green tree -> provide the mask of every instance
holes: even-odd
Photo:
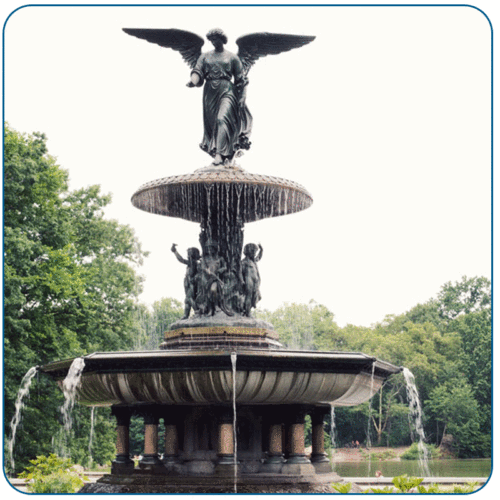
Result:
[[[444,320],[440,312],[440,302],[436,299],[433,298],[423,304],[418,304],[403,315],[409,320],[414,323],[431,323],[440,331],[446,330],[447,321]]]
[[[460,335],[462,342],[462,349],[459,356],[461,368],[473,390],[475,397],[481,406],[490,408],[489,414],[491,411],[491,382],[492,368],[491,345],[492,341],[491,332],[491,310],[488,309],[483,311],[471,313],[456,318],[450,325],[450,329],[455,331]]]
[[[99,350],[127,349],[131,347],[136,298],[140,290],[140,283],[135,270],[145,255],[131,229],[112,220],[105,219],[103,209],[111,200],[110,196],[100,194],[98,185],[71,192],[68,188],[68,175],[48,153],[44,134],[24,135],[5,125],[4,132],[4,368],[5,434],[10,435],[9,423],[14,413],[14,404],[19,382],[30,367]],[[35,383],[29,407],[25,410],[22,429],[17,430],[16,463],[20,468],[31,458],[52,451],[52,437],[57,435],[59,412],[62,396],[52,381],[41,375]]]
[[[274,311],[257,311],[257,316],[273,324],[279,335],[280,341],[287,347],[291,349],[314,350],[325,350],[340,349],[344,342],[343,338],[339,334],[340,330],[334,319],[334,315],[326,307],[312,300],[307,304],[286,303]]]
[[[489,279],[485,277],[478,277],[468,278],[463,275],[462,280],[453,284],[450,282],[445,283],[438,295],[438,300],[440,304],[440,312],[443,318],[454,319],[461,314],[468,314],[472,312],[476,312],[491,308],[491,283]]]
[[[398,402],[398,398],[404,391],[404,385],[401,380],[398,384],[394,380],[381,387],[377,395],[373,396],[372,403],[371,418],[376,437],[376,443],[378,447],[383,445],[382,440],[385,434],[387,440],[386,445],[389,446],[391,427],[392,420],[408,415],[408,406]]]
[[[182,303],[177,300],[169,298],[164,298],[154,302],[151,309],[142,304],[138,305],[135,321],[134,350],[158,349],[164,339],[165,332],[168,331],[170,325],[181,318],[184,312]]]
[[[475,399],[470,385],[462,379],[455,379],[434,388],[431,392],[428,399],[425,403],[427,411],[434,415],[434,418],[443,424],[442,435],[448,433],[453,436],[459,456],[464,457],[470,456],[475,457],[484,455],[484,441],[480,435],[480,425],[481,419],[479,405]]]

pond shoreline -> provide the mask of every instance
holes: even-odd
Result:
[[[332,462],[363,462],[368,460],[367,454],[377,454],[377,455],[394,453],[393,457],[384,458],[384,461],[397,461],[401,460],[400,456],[411,447],[406,446],[404,447],[398,447],[394,448],[386,447],[373,447],[369,449],[363,447],[355,448],[337,448],[334,450]]]
[[[399,448],[373,448],[369,450],[362,448],[341,448],[334,451],[332,458],[332,464],[334,469],[341,477],[368,478],[378,475],[392,477],[405,474],[418,477],[424,476],[418,460],[409,460],[401,459],[401,456],[409,447],[401,447]],[[429,460],[428,464],[433,482],[437,477],[462,478],[488,478],[491,473],[491,459],[459,459],[444,453],[442,456]]]

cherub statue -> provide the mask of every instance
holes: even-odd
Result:
[[[209,240],[205,245],[203,255],[200,264],[200,290],[198,296],[201,314],[213,316],[218,306],[227,316],[233,316],[233,312],[226,307],[224,293],[224,284],[221,278],[223,277],[227,270],[227,266],[224,258],[218,254],[217,245],[214,241]]]
[[[177,250],[175,242],[170,249],[175,255],[178,261],[187,266],[186,273],[184,280],[185,298],[185,306],[183,319],[188,319],[192,307],[195,313],[199,312],[197,301],[197,283],[199,267],[200,253],[198,249],[194,247],[188,249],[187,254],[188,258],[184,259]]]
[[[256,308],[257,302],[261,299],[260,290],[260,275],[258,270],[257,263],[262,257],[263,253],[263,249],[261,245],[257,245],[253,243],[245,245],[243,252],[245,256],[241,263],[241,267],[243,280],[244,297],[244,316],[251,317],[251,307]]]
[[[193,33],[177,29],[122,29],[128,34],[179,52],[192,70],[188,87],[201,87],[204,83],[203,105],[204,135],[200,147],[214,158],[213,165],[219,165],[231,162],[236,152],[250,147],[249,138],[252,126],[252,117],[246,105],[246,87],[248,83],[247,75],[251,66],[261,57],[272,54],[276,54],[300,47],[314,40],[315,36],[307,36],[269,33],[265,32],[249,34],[238,38],[236,42],[239,48],[237,55],[225,50],[224,46],[228,40],[222,29],[212,29],[207,35],[215,49],[202,54],[201,49],[204,43],[204,39]]]

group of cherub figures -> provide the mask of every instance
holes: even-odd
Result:
[[[257,303],[261,298],[260,291],[260,278],[257,263],[262,257],[263,249],[261,245],[252,243],[246,244],[243,250],[244,257],[237,269],[226,265],[226,260],[219,254],[217,243],[209,239],[204,246],[204,252],[202,257],[197,247],[189,248],[187,252],[187,259],[183,258],[176,249],[176,244],[172,245],[171,250],[179,261],[187,266],[184,282],[185,294],[185,306],[183,319],[187,319],[193,309],[195,316],[213,316],[220,308],[227,316],[242,315],[251,318],[251,309],[256,307]]]

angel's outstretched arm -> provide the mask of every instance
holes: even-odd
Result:
[[[191,73],[190,80],[187,84],[188,87],[199,87],[203,85],[204,81],[203,72],[203,67],[204,57],[202,54],[198,59],[198,60]]]

